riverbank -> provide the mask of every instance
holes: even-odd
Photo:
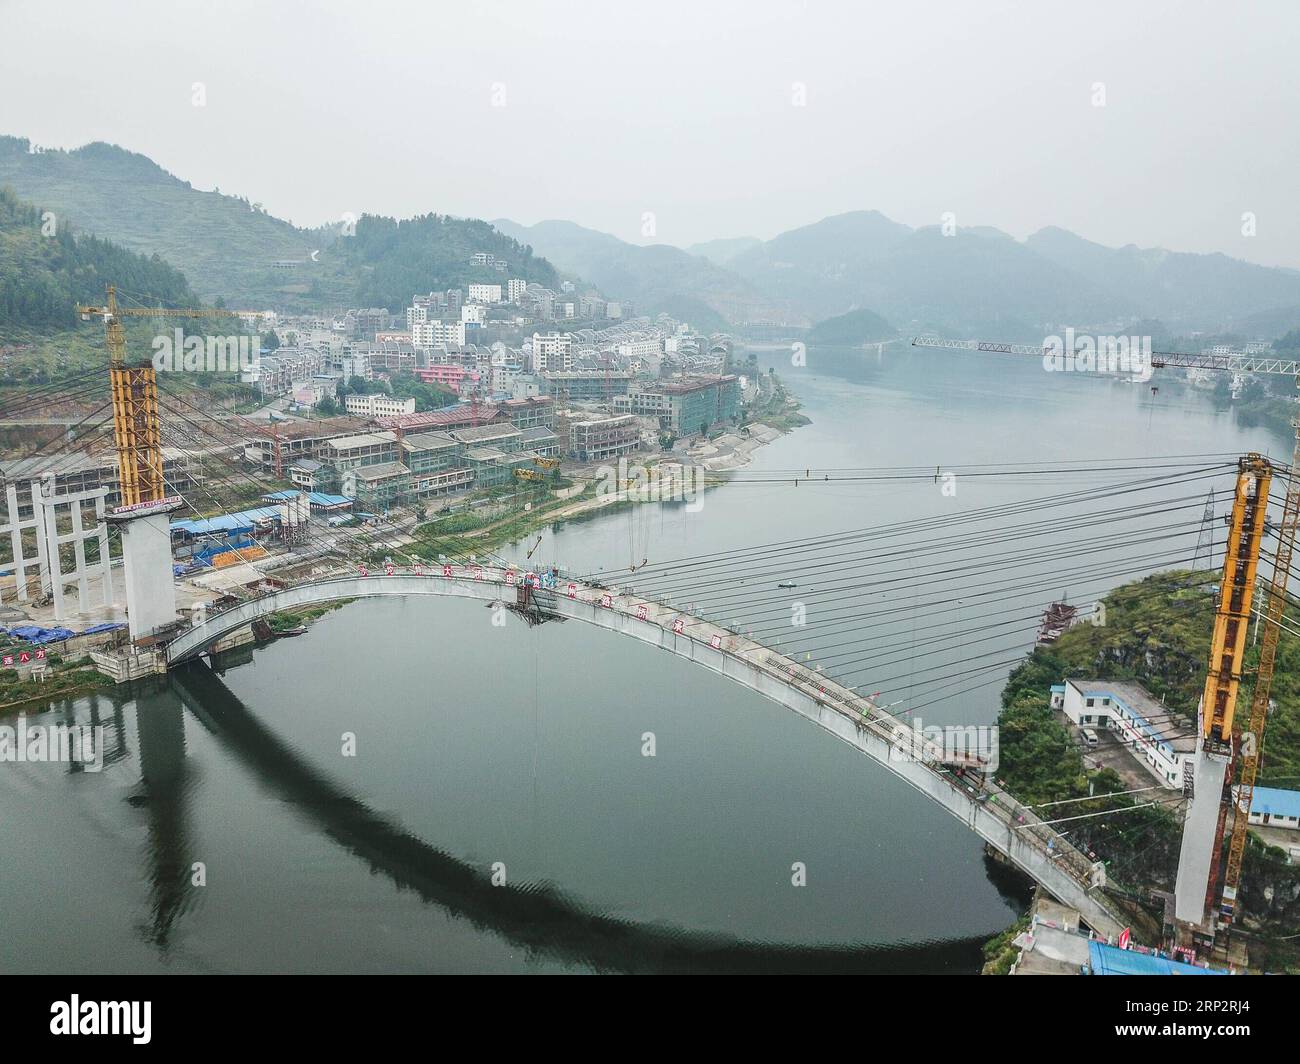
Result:
[[[0,679],[0,718],[17,714],[34,706],[40,711],[47,709],[53,700],[73,697],[113,687],[113,682],[84,658],[75,662],[53,666],[47,671],[45,680],[20,679],[15,675],[6,675]]]
[[[519,491],[520,507],[503,514],[498,509],[482,514],[464,511],[427,521],[416,528],[409,544],[414,555],[433,562],[441,556],[458,558],[491,553],[563,523],[609,514],[630,506],[683,501],[683,492],[706,491],[726,484],[726,474],[750,464],[759,450],[799,427],[812,423],[801,411],[801,404],[774,373],[755,381],[752,400],[739,427],[655,454],[628,457],[628,468],[643,471],[647,478],[671,489],[639,493],[635,490],[605,491],[608,481],[607,465],[591,465],[565,474],[566,489],[526,500]],[[704,471],[705,477],[697,477],[689,467]]]

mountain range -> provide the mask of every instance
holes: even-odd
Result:
[[[318,312],[327,307],[386,305],[395,310],[408,305],[413,294],[461,286],[473,281],[501,282],[502,276],[490,267],[471,264],[472,254],[482,250],[510,263],[514,275],[548,284],[558,284],[555,268],[483,221],[432,214],[402,221],[370,215],[345,223],[303,229],[273,216],[246,198],[196,189],[146,157],[109,144],[93,143],[77,149],[34,151],[26,139],[0,135],[0,187],[9,186],[21,200],[51,212],[62,222],[143,255],[155,255],[181,270],[202,301],[223,300],[228,306]]]
[[[715,240],[684,249],[635,245],[568,222],[547,221],[528,227],[499,219],[497,228],[529,243],[563,270],[575,273],[602,287],[612,286],[647,310],[667,309],[687,298],[703,303],[733,325],[765,319],[802,326],[866,309],[907,331],[934,330],[1012,337],[1033,337],[1063,325],[1111,331],[1140,320],[1160,319],[1169,329],[1274,336],[1300,323],[1300,271],[1256,265],[1221,254],[1196,254],[1135,247],[1110,248],[1056,227],[1045,228],[1022,241],[991,227],[911,228],[872,210],[832,216],[763,241],[753,238]]]
[[[1018,339],[1069,326],[1114,332],[1137,321],[1157,320],[1171,332],[1276,336],[1300,324],[1300,270],[1255,265],[1229,256],[1102,245],[1052,226],[1021,241],[990,227],[912,228],[871,210],[835,215],[765,240],[747,237],[711,241],[684,249],[664,244],[636,245],[568,221],[544,221],[528,227],[502,218],[492,223],[433,213],[405,221],[366,215],[346,234],[338,224],[306,230],[274,216],[246,198],[199,190],[142,156],[101,142],[70,151],[36,151],[22,138],[0,136],[0,186],[10,185],[21,199],[70,220],[77,228],[179,268],[199,297],[232,305],[306,311],[348,305],[405,306],[413,294],[482,280],[499,281],[503,275],[469,262],[474,251],[488,251],[511,264],[510,275],[554,286],[564,275],[594,287],[610,299],[632,301],[638,313],[667,312],[707,331],[761,322],[806,326],[862,310],[870,315],[847,319],[878,330],[881,319],[906,332],[930,330]]]

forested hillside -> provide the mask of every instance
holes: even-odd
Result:
[[[144,301],[177,306],[193,305],[197,300],[182,273],[156,256],[146,257],[90,235],[76,234],[68,224],[47,217],[41,208],[19,200],[11,188],[0,188],[0,340],[14,341],[21,332],[48,332],[76,325],[75,303],[102,302],[106,281]]]
[[[409,305],[412,295],[462,286],[475,282],[504,284],[507,277],[521,278],[553,287],[559,285],[556,271],[548,261],[533,254],[532,248],[513,240],[482,220],[453,218],[445,215],[429,214],[405,220],[366,215],[357,222],[354,235],[340,239],[322,256],[334,286],[351,288],[353,304],[361,306],[384,306],[394,309]],[[472,265],[472,255],[482,251],[510,264],[507,274],[488,266]]]
[[[470,263],[473,253],[484,251],[510,263],[511,275],[552,285],[558,281],[552,265],[482,221],[430,214],[404,221],[365,215],[352,226],[341,220],[306,230],[268,214],[260,203],[218,191],[203,191],[168,173],[146,157],[109,144],[93,143],[71,151],[33,150],[26,139],[0,136],[0,185],[10,184],[21,198],[53,211],[59,221],[150,257],[155,255],[182,271],[201,301],[243,309],[271,309],[317,313],[329,307],[386,306],[393,310],[409,305],[412,295],[478,281],[504,282],[506,275]]]

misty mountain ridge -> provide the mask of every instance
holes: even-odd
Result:
[[[1023,241],[991,226],[962,227],[946,236],[940,226],[908,227],[872,210],[837,215],[780,235],[732,258],[729,267],[770,296],[791,300],[817,321],[862,306],[899,323],[960,330],[1021,321],[1033,332],[1050,323],[1105,324],[1156,317],[1192,330],[1227,330],[1263,313],[1300,322],[1300,271],[1255,265],[1226,255],[1171,252],[1164,249],[1109,248],[1057,227],[1046,227]]]
[[[1256,265],[1224,255],[1102,245],[1058,227],[1045,227],[1022,241],[990,226],[963,227],[946,236],[939,226],[910,227],[874,210],[844,212],[763,240],[743,236],[682,247],[634,244],[569,221],[553,220],[530,226],[430,214],[403,221],[364,214],[357,227],[365,239],[341,238],[338,225],[306,230],[273,216],[246,198],[200,191],[142,155],[100,142],[69,151],[31,151],[26,139],[0,136],[0,182],[87,232],[176,266],[203,300],[302,311],[345,305],[404,305],[418,292],[501,278],[469,265],[470,251],[487,250],[510,262],[516,275],[554,286],[561,272],[591,284],[611,299],[631,302],[639,313],[667,312],[706,331],[762,322],[807,326],[856,311],[867,311],[907,332],[934,329],[955,334],[1031,337],[1067,323],[1081,329],[1113,331],[1137,320],[1158,319],[1173,330],[1273,336],[1300,324],[1300,271]]]

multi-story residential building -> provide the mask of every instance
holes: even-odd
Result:
[[[543,457],[559,457],[561,453],[561,446],[560,439],[551,428],[541,424],[521,430],[521,445],[527,451]]]
[[[362,395],[350,394],[345,397],[345,409],[349,415],[371,418],[399,416],[415,412],[415,398],[399,398],[379,393],[372,393]]]
[[[577,460],[585,462],[604,461],[634,452],[639,448],[641,439],[641,428],[639,419],[635,415],[626,414],[571,422],[570,427],[569,454]]]
[[[376,332],[388,329],[392,321],[392,316],[387,308],[365,308],[356,310],[348,311],[344,318],[345,332],[349,335],[365,340],[371,339]]]
[[[393,506],[402,504],[409,496],[411,485],[411,472],[399,462],[386,462],[377,464],[359,466],[344,473],[341,479],[341,491],[344,496],[354,499],[357,507],[375,512],[382,512]]]
[[[437,384],[459,394],[462,390],[467,380],[473,385],[479,378],[478,372],[457,363],[435,363],[415,370],[415,375],[427,383]]]
[[[527,290],[527,281],[521,278],[512,278],[507,281],[506,289],[508,301],[512,303],[519,304]]]
[[[643,338],[619,343],[616,348],[619,356],[626,359],[639,358],[654,358],[664,353],[664,341],[660,338]]]
[[[615,412],[658,417],[662,427],[666,427],[671,419],[672,405],[670,398],[655,382],[638,382],[631,383],[626,395],[615,397],[614,402]]]
[[[534,332],[532,338],[532,368],[535,373],[566,371],[573,369],[573,348],[572,335],[565,333],[542,334]]]
[[[484,305],[477,303],[467,303],[461,307],[461,320],[463,324],[481,326],[485,323],[486,318]]]
[[[740,397],[739,378],[731,374],[719,377],[691,378],[675,381],[639,384],[630,389],[625,398],[615,398],[615,410],[658,417],[662,428],[667,429],[678,435],[687,435],[707,426],[736,417],[739,411]]]
[[[411,433],[402,437],[400,450],[403,460],[412,473],[419,475],[440,472],[460,468],[465,447],[446,433],[432,432]]]
[[[541,426],[549,428],[553,427],[555,414],[553,401],[548,397],[527,397],[507,400],[501,405],[511,423],[520,430]]]
[[[415,347],[409,339],[381,341],[377,339],[365,345],[371,375],[379,371],[391,374],[398,373],[412,373],[418,364],[418,357]]]
[[[241,374],[241,382],[256,388],[262,396],[279,396],[291,392],[297,384],[308,379],[318,372],[322,364],[322,354],[318,349],[299,347],[282,347],[272,354],[262,355],[256,359],[252,367]]]
[[[364,466],[394,463],[398,460],[397,434],[393,430],[363,433],[331,439],[325,443],[319,459],[340,475],[354,469]]]
[[[491,488],[510,484],[515,480],[513,473],[516,468],[532,468],[532,455],[519,452],[506,452],[495,447],[483,446],[469,448],[466,452],[465,457],[468,467],[473,471],[476,488]]]
[[[621,370],[594,370],[544,372],[540,374],[550,394],[564,393],[570,401],[594,401],[611,400],[627,392],[633,379],[632,374]]]
[[[467,301],[473,303],[495,304],[502,302],[502,286],[498,284],[470,283],[467,289]]]
[[[426,320],[412,325],[412,343],[418,348],[430,348],[441,345],[465,346],[465,322],[459,320],[446,322],[439,320]]]
[[[326,447],[331,441],[356,434],[366,427],[365,420],[346,417],[290,422],[267,428],[265,434],[243,439],[242,446],[245,461],[256,466],[264,472],[275,472],[277,464],[284,470],[296,460],[303,458],[321,459]]]

